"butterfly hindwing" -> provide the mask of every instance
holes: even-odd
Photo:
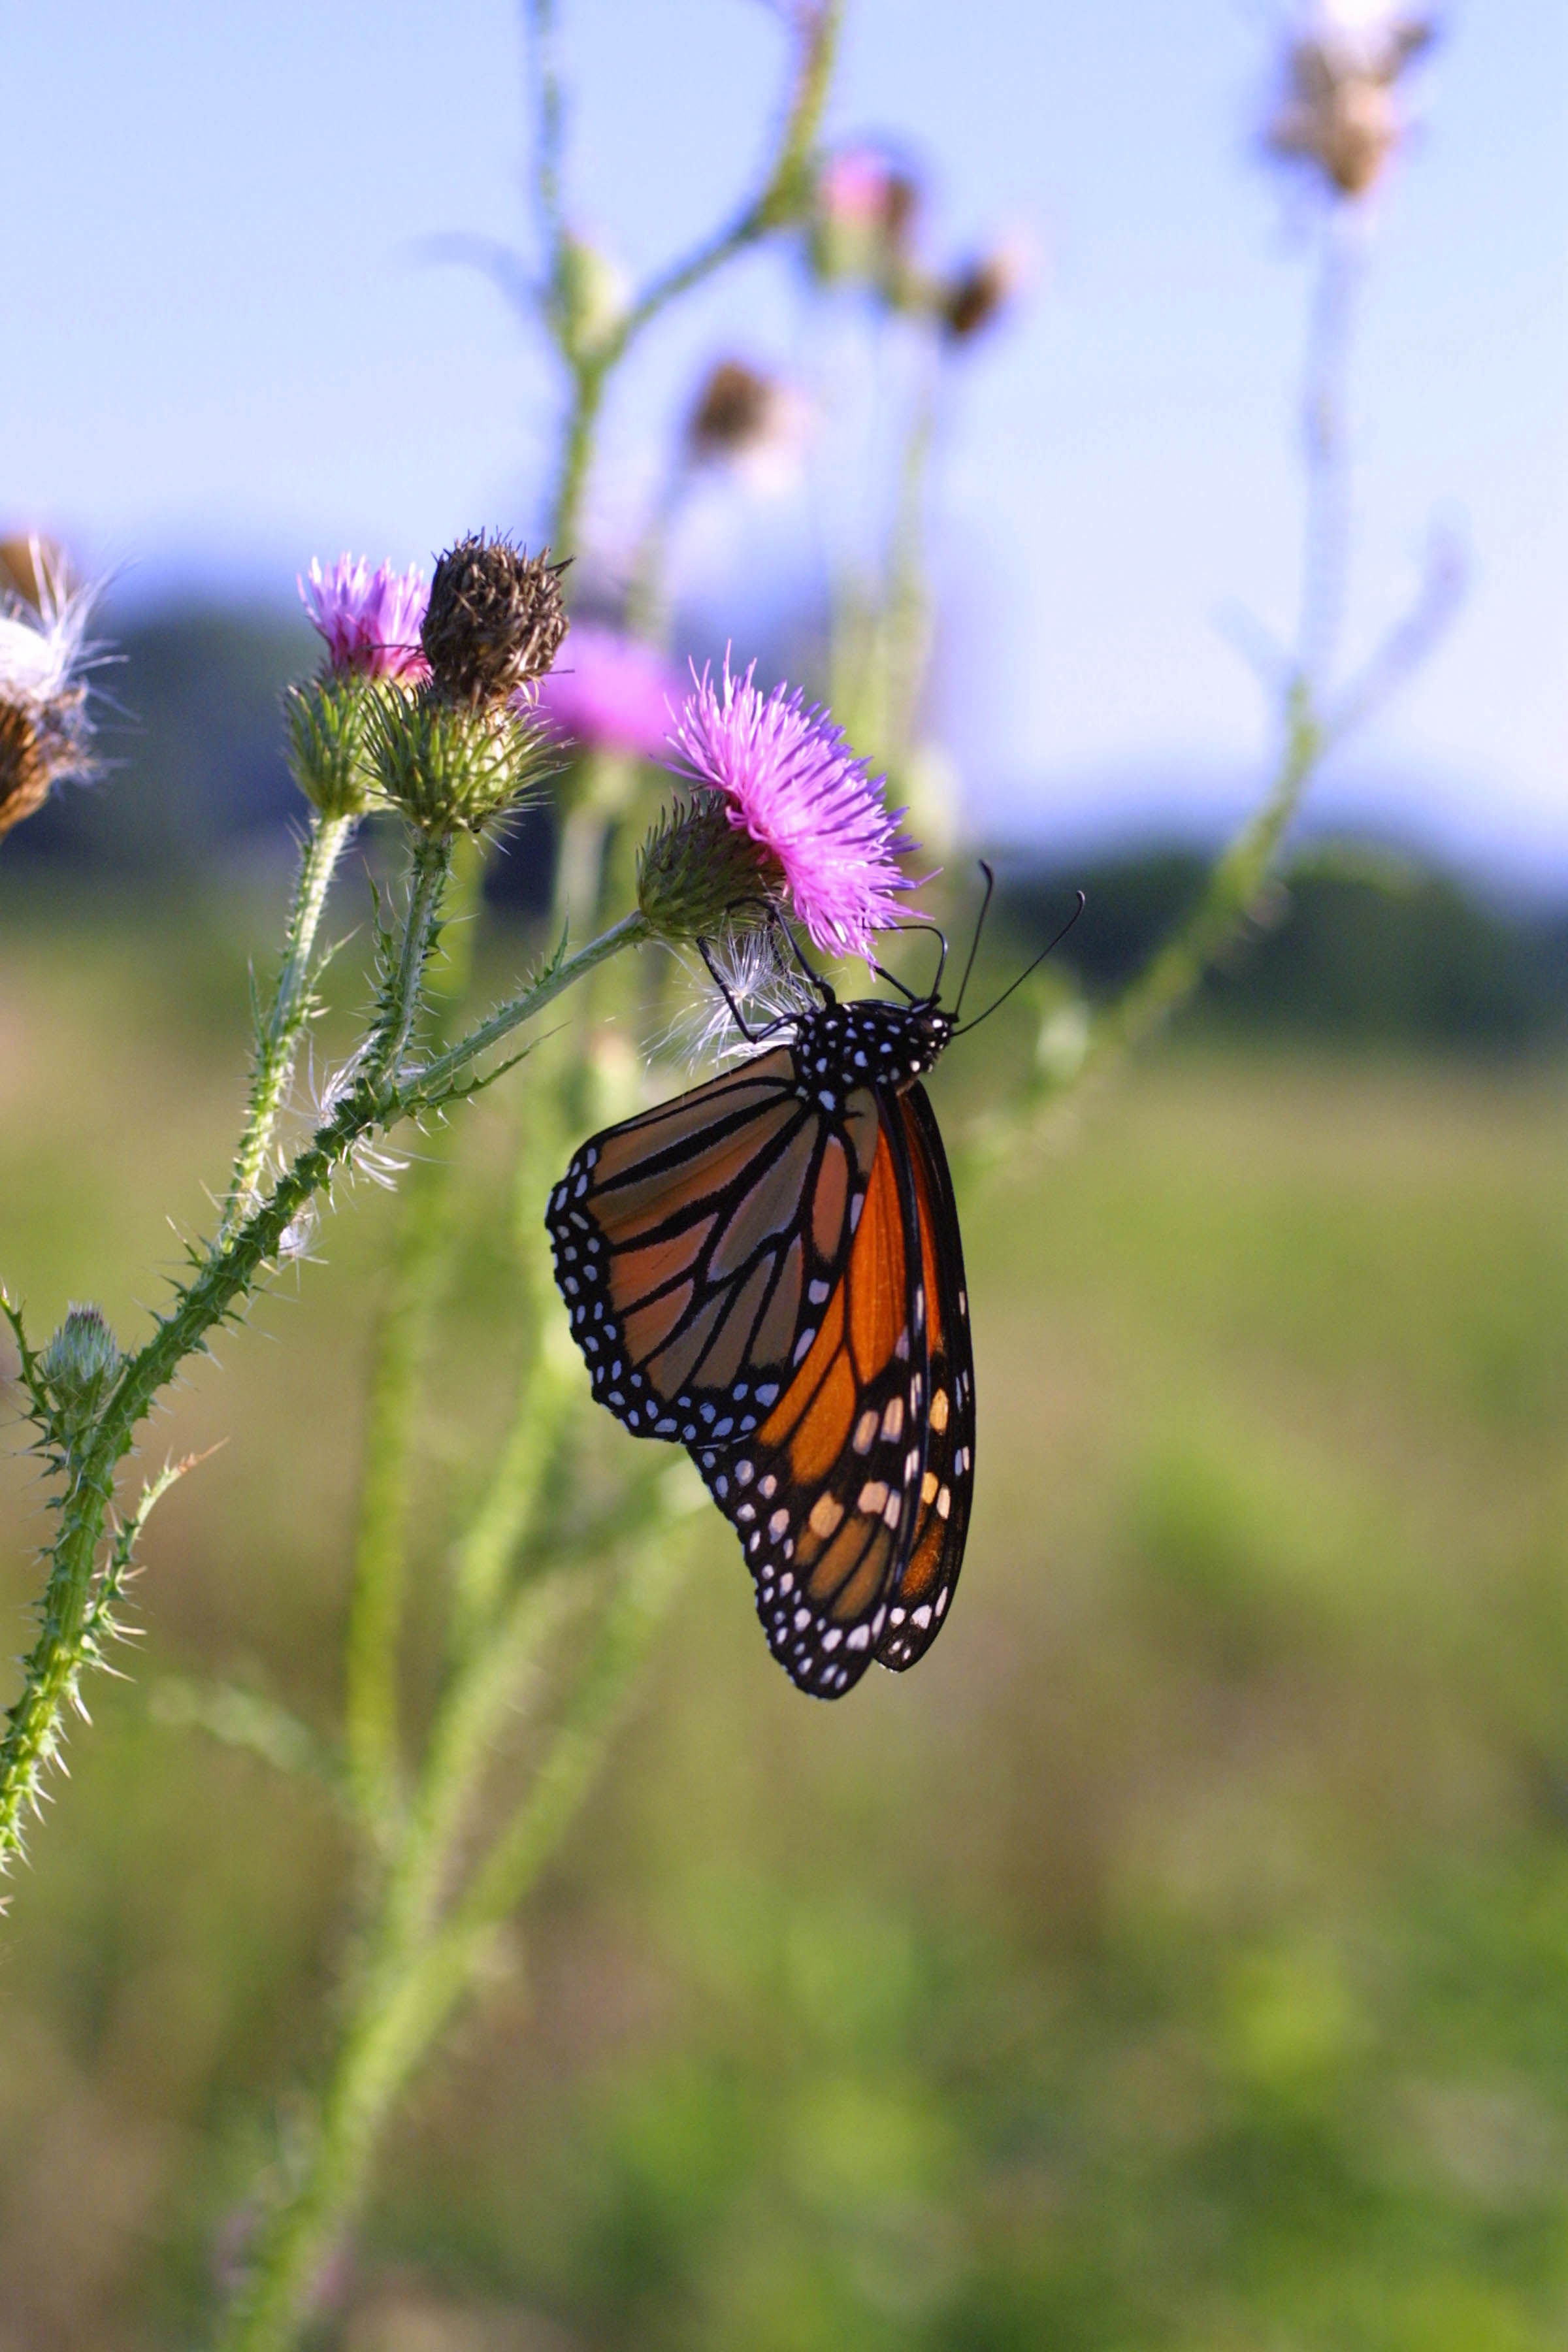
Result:
[[[962,1245],[952,1187],[934,1113],[923,1087],[917,1082],[899,1100],[912,1167],[926,1295],[929,1395],[919,1515],[906,1560],[889,1599],[888,1625],[876,1649],[879,1664],[896,1671],[906,1670],[922,1657],[944,1622],[963,1563],[973,1491],[974,1403],[973,1353]]]
[[[827,1107],[798,1080],[794,1049],[783,1045],[584,1144],[552,1195],[546,1217],[559,1281],[596,1396],[635,1433],[693,1442],[750,1436],[811,1350],[826,1304],[841,1280],[877,1143],[876,1100],[868,1087],[850,1088]]]
[[[894,1097],[881,1099],[881,1126],[871,1173],[843,1281],[829,1301],[815,1342],[795,1379],[751,1442],[724,1448],[693,1446],[693,1455],[720,1507],[735,1526],[754,1580],[758,1609],[771,1648],[800,1687],[818,1696],[838,1697],[861,1676],[885,1631],[889,1593],[913,1538],[919,1511],[926,1371],[915,1195]]]

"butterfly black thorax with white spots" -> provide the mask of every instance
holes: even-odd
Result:
[[[931,1001],[907,1005],[874,999],[842,1003],[835,1002],[798,1017],[794,1042],[798,1089],[803,1099],[816,1099],[826,1111],[837,1111],[852,1089],[868,1087],[900,1095],[934,1065],[952,1037],[954,1020]]]

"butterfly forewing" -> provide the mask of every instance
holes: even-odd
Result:
[[[863,1674],[886,1630],[889,1597],[916,1533],[923,1462],[923,1405],[927,1379],[916,1196],[895,1097],[885,1099],[875,1158],[845,1273],[795,1379],[751,1439],[724,1445],[694,1445],[690,1451],[721,1508],[735,1526],[754,1579],[758,1609],[771,1648],[801,1688],[826,1698],[841,1696]]]
[[[750,1435],[810,1353],[826,1304],[840,1283],[877,1144],[876,1097],[863,1087],[838,1097],[831,1109],[799,1082],[791,1047],[770,1052],[658,1108],[593,1138],[577,1151],[546,1213],[557,1275],[598,1398],[635,1433],[690,1442]]]
[[[889,1597],[888,1624],[876,1651],[880,1664],[903,1672],[923,1656],[944,1622],[963,1562],[973,1489],[974,1389],[967,1294],[956,1208],[940,1132],[925,1090],[917,1082],[900,1097],[898,1108],[910,1153],[917,1206],[928,1321],[929,1391],[919,1513],[907,1560]]]

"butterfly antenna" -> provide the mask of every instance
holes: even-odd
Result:
[[[939,963],[932,988],[921,996],[872,960],[867,959],[873,973],[893,984],[912,1003],[934,1003],[939,996],[948,952],[948,941],[946,936],[936,924],[923,921],[894,922],[888,927],[890,932],[900,935],[924,933],[936,939],[939,944]]]
[[[922,1001],[917,997],[916,992],[894,974],[874,961],[870,961],[869,968],[875,977],[895,987],[910,1005]]]
[[[1045,948],[985,1011],[962,1028],[952,1032],[954,1036],[968,1034],[998,1009],[1050,955],[1073,927],[1084,910],[1087,901],[1085,893],[1080,888],[1077,893],[1077,902],[1073,911]]]
[[[954,1008],[953,1016],[956,1021],[961,1013],[962,1005],[973,966],[981,937],[995,887],[994,870],[986,860],[979,860],[980,868],[985,878],[985,890],[976,921],[971,948]]]

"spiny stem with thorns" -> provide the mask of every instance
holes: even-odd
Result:
[[[0,1744],[0,1871],[22,1850],[25,1816],[38,1806],[47,1769],[59,1758],[65,1708],[75,1701],[88,1653],[87,1637],[100,1551],[119,1465],[131,1449],[135,1430],[181,1367],[257,1291],[298,1219],[371,1134],[479,1090],[489,1080],[475,1068],[482,1055],[608,957],[648,936],[641,916],[629,917],[573,956],[558,953],[542,973],[462,1040],[414,1074],[399,1076],[398,1066],[418,1014],[418,987],[439,903],[438,858],[431,857],[417,871],[403,941],[390,974],[370,1052],[349,1092],[261,1202],[226,1242],[216,1242],[142,1349],[124,1363],[91,1429],[66,1465],[37,1640],[23,1664],[23,1683]]]
[[[314,815],[304,845],[285,938],[283,959],[271,1003],[258,1025],[247,1118],[219,1228],[218,1240],[225,1243],[257,1203],[278,1123],[286,1103],[300,1038],[310,1015],[317,969],[316,940],[332,876],[357,821],[353,817]]]

